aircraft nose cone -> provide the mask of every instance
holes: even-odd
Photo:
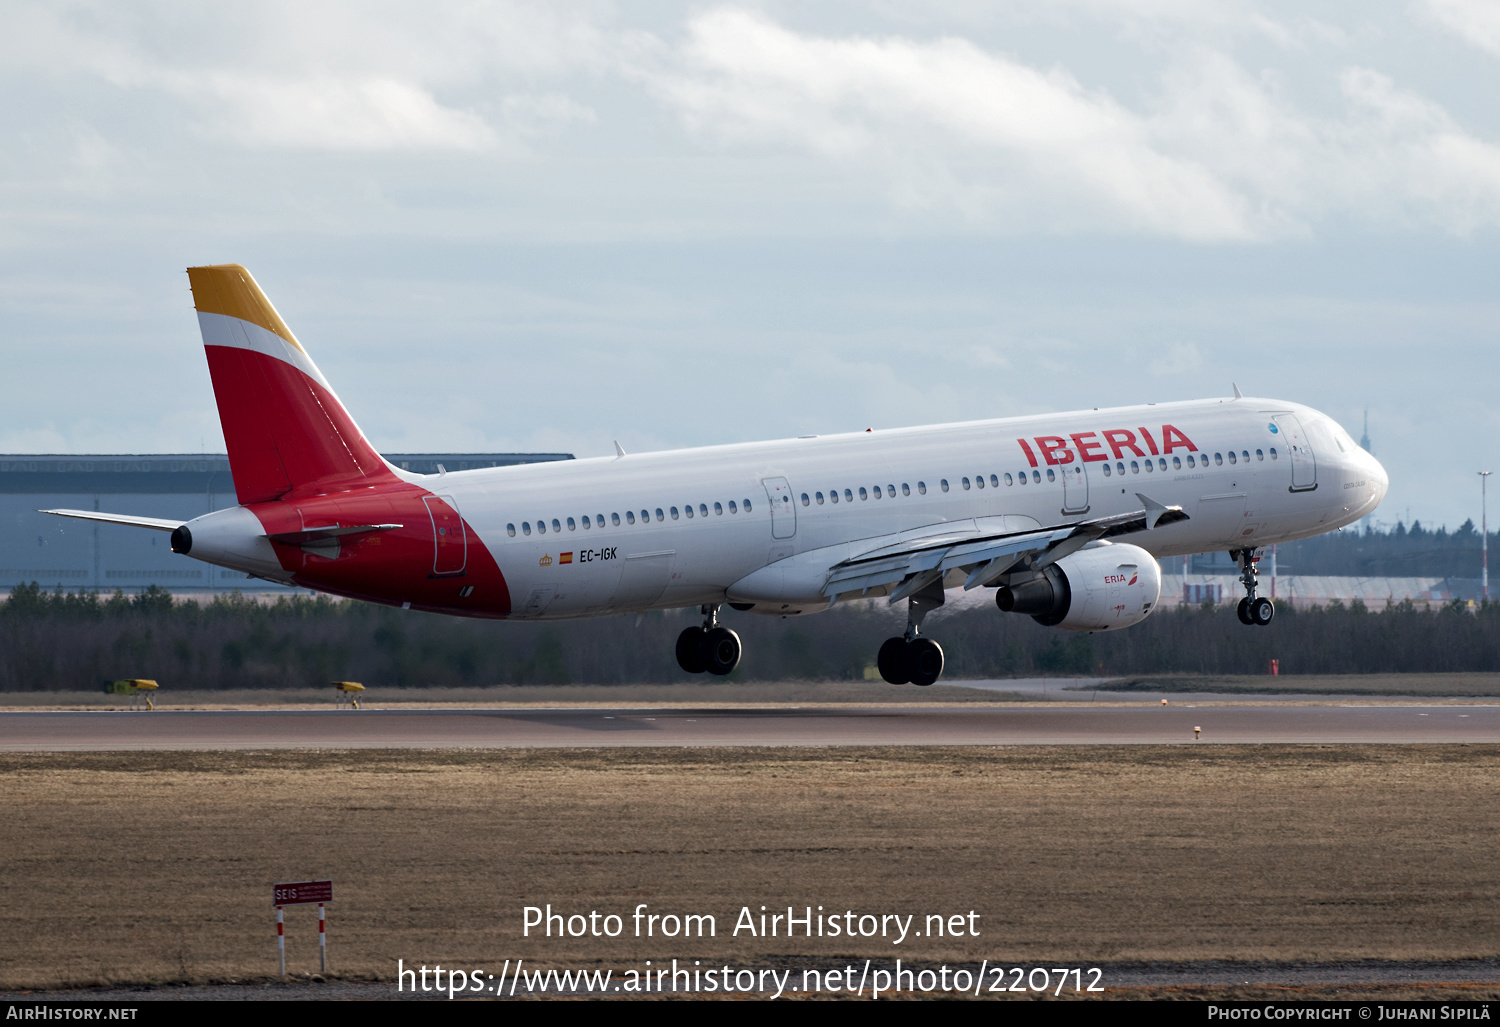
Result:
[[[1366,475],[1367,479],[1372,483],[1373,489],[1369,505],[1372,510],[1382,502],[1387,494],[1389,486],[1389,477],[1383,465],[1372,456],[1365,454],[1369,465]]]

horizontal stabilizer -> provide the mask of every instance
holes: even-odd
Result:
[[[300,531],[270,534],[265,537],[276,542],[298,545],[324,540],[341,538],[354,535],[392,530],[402,528],[401,524],[332,526],[307,529]]]
[[[90,511],[64,509],[40,510],[45,514],[152,529],[171,532],[182,526],[184,522],[179,519],[173,520]]]

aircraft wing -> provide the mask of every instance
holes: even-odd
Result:
[[[1030,556],[1032,569],[1041,569],[1099,539],[1123,536],[1190,519],[1180,506],[1164,506],[1138,493],[1143,506],[1140,510],[1082,522],[1019,533],[1003,533],[984,536],[930,536],[915,538],[873,550],[833,566],[822,593],[832,601],[840,594],[896,585],[888,600],[893,604],[941,579],[950,569],[963,568],[970,570],[964,589],[987,585]]]

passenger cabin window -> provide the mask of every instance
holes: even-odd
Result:
[[[965,490],[970,490],[971,486],[970,484],[970,480],[968,477],[965,477],[961,479],[962,488]]]
[[[708,513],[708,509],[706,504],[699,503],[699,512],[702,517],[707,517]]]
[[[1105,477],[1111,476],[1111,465],[1106,461],[1102,466],[1103,473]]]
[[[627,523],[632,524],[636,523],[636,517],[633,511],[627,511],[625,516],[626,516]]]
[[[1218,466],[1223,464],[1223,459],[1222,454],[1216,452],[1214,455],[1215,462]]]
[[[845,501],[849,502],[853,502],[853,494],[851,490],[847,488],[843,490],[843,494]]]
[[[582,526],[586,530],[591,529],[591,519],[588,515],[584,515],[581,519]]]
[[[909,497],[911,493],[910,487],[908,483],[902,483],[901,489],[903,497]]]
[[[1256,449],[1256,455],[1257,461],[1263,462],[1265,458],[1264,451],[1261,449]]]
[[[896,492],[894,484],[888,484],[886,487],[888,498],[895,498]]]
[[[1235,451],[1229,451],[1228,456],[1228,460],[1231,465],[1237,464],[1237,459]]]
[[[1008,472],[1004,476],[1004,481],[1007,486],[1013,486],[1014,482],[1013,475]]]
[[[674,506],[670,508],[670,515],[673,520],[679,520],[679,511],[677,507]],[[658,519],[660,519],[660,511],[658,511]]]
[[[662,508],[656,508],[656,520],[660,522],[665,520],[664,512],[663,512]]]
[[[551,522],[551,526],[554,533],[561,532],[561,526],[558,519],[553,518]]]
[[[522,525],[522,529],[523,535],[528,536],[531,534],[531,527],[529,522],[523,521]]]
[[[802,493],[800,499],[801,497],[801,502],[804,507],[810,506],[810,496],[806,493]]]
[[[1048,468],[1047,472],[1046,472],[1049,482],[1056,480],[1055,473],[1054,469]]]
[[[1144,468],[1147,473],[1151,473],[1154,469],[1154,465],[1152,460],[1148,459],[1144,463]]]
[[[507,532],[509,536],[513,537],[517,534],[516,530],[516,526],[512,523],[507,523]]]
[[[976,475],[975,480],[976,486],[981,489],[985,487],[985,477],[982,475]]]
[[[615,512],[611,514],[611,521],[614,526],[619,526],[621,522],[621,518],[619,513]]]
[[[1278,458],[1277,451],[1274,447],[1268,449],[1271,460],[1275,460]]]
[[[1138,462],[1133,459],[1130,464],[1131,469],[1132,473],[1136,473],[1138,474],[1140,470]]]
[[[1249,451],[1242,451],[1241,454],[1243,461],[1248,463],[1250,458]]]
[[[745,512],[751,512],[751,502],[748,498],[742,499],[742,506]]]
[[[990,478],[990,482],[992,487],[999,487],[999,479],[997,475],[991,473]]]
[[[823,492],[820,491],[815,493],[815,500],[818,505],[823,505],[825,501]]]
[[[649,523],[650,519],[650,514],[648,510],[644,509],[640,511],[640,518],[643,523]]]
[[[859,487],[859,495],[861,500],[864,501],[868,499],[867,490],[863,487]]]
[[[692,504],[685,504],[684,511],[685,515],[690,519],[696,515]]]
[[[950,489],[948,481],[945,478],[940,481],[940,487],[943,492],[947,493]]]
[[[925,495],[927,490],[925,482],[919,481],[917,487],[920,495]]]
[[[539,534],[546,534],[546,526],[544,520],[539,519],[537,525],[537,529]]]
[[[1018,476],[1020,484],[1024,486],[1028,483],[1028,477],[1027,472],[1023,470]]]
[[[1032,474],[1032,480],[1034,484],[1039,484],[1041,480],[1041,476],[1039,471],[1033,469]]]
[[[721,503],[715,502],[714,506],[714,510],[717,515],[723,515],[723,508]]]
[[[732,514],[736,514],[738,511],[735,501],[730,501],[728,505],[729,511]]]
[[[1182,461],[1180,457],[1173,456],[1173,465],[1174,469],[1180,470],[1182,467]]]

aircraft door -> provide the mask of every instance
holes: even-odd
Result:
[[[459,576],[465,573],[466,563],[466,533],[463,521],[451,496],[427,496],[423,498],[433,527],[434,549],[433,577]]]
[[[1282,437],[1292,465],[1292,478],[1291,491],[1308,491],[1316,489],[1316,459],[1309,437],[1297,417],[1291,414],[1281,414],[1273,418]]]
[[[1064,495],[1062,509],[1063,514],[1085,513],[1089,508],[1089,486],[1086,465],[1076,458],[1072,463],[1063,465],[1060,469],[1062,475]]]
[[[773,538],[786,539],[794,536],[796,528],[796,513],[790,486],[786,478],[769,478],[763,480],[770,505],[771,513]]]

